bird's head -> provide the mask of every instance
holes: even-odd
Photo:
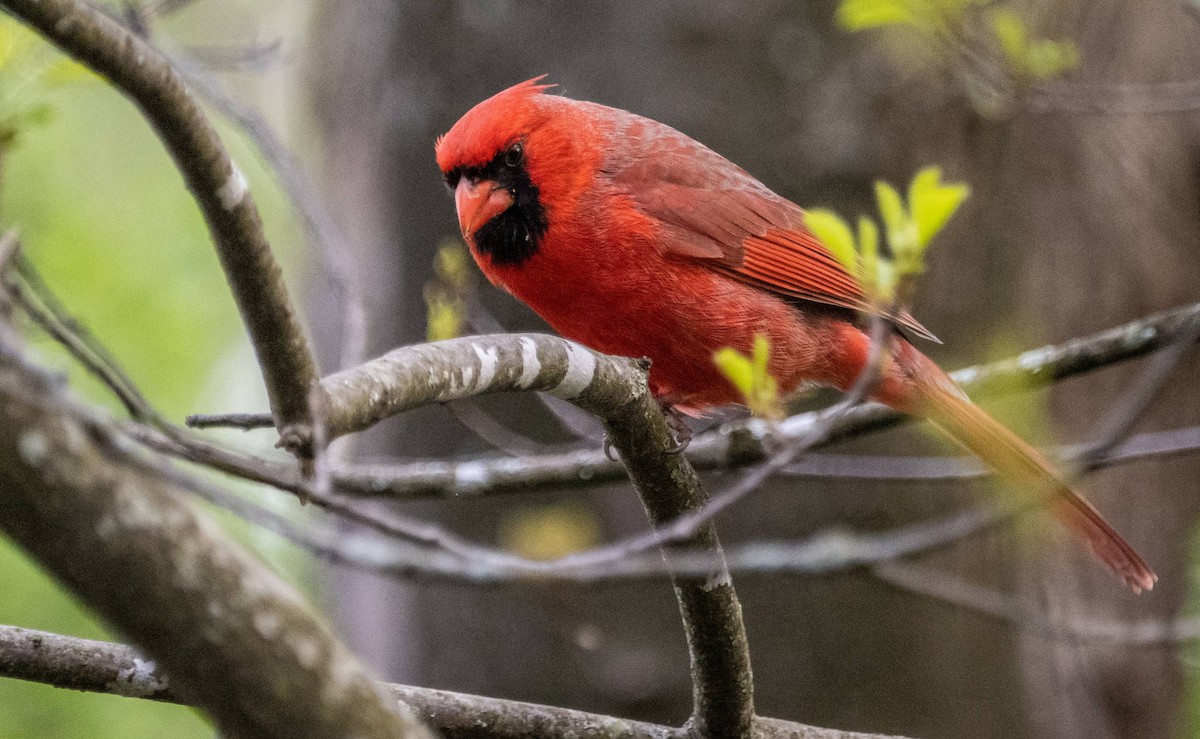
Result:
[[[479,255],[485,255],[497,266],[518,266],[537,252],[548,227],[549,209],[562,198],[564,173],[570,169],[563,164],[573,160],[574,136],[563,118],[573,101],[542,93],[552,85],[540,83],[545,75],[513,86],[474,106],[435,145],[438,166],[454,196],[460,228],[465,239]]]

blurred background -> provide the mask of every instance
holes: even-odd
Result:
[[[849,216],[872,211],[874,179],[902,184],[928,163],[972,187],[972,196],[933,249],[914,312],[946,344],[921,348],[950,369],[1077,336],[1200,299],[1200,11],[1187,0],[995,2],[964,0],[707,0],[593,3],[197,0],[161,3],[149,29],[162,48],[200,63],[205,75],[268,119],[315,182],[356,271],[368,315],[367,356],[424,339],[435,252],[457,231],[452,204],[432,159],[432,141],[473,104],[508,85],[547,72],[561,94],[621,107],[663,121],[706,143],[801,205],[830,206]],[[896,588],[864,573],[737,579],[751,645],[759,714],[830,727],[920,736],[1155,737],[1200,735],[1196,645],[1185,640],[1147,645],[1057,636]],[[156,404],[170,414],[266,408],[253,360],[197,211],[164,153],[132,106],[88,75],[45,74],[55,58],[1,17],[0,92],[6,105],[0,220],[21,229],[30,255],[70,307],[104,340]],[[691,710],[686,650],[673,594],[666,582],[623,586],[470,588],[396,581],[324,566],[264,533],[226,522],[323,605],[354,650],[386,679],[679,724]],[[1200,455],[1138,461],[1092,474],[1082,488],[1162,577],[1154,592],[1135,598],[1037,517],[921,558],[923,571],[1019,598],[1056,617],[1122,622],[1191,615],[1194,527],[1200,501]],[[991,484],[782,480],[720,521],[723,540],[792,539],[829,529],[884,530],[983,501]],[[472,537],[525,551],[549,538],[565,549],[644,529],[642,508],[628,485],[598,490],[406,507]],[[212,731],[188,710],[0,680],[0,737],[210,736]],[[340,298],[268,165],[236,126],[214,113],[256,196],[330,372],[342,363]],[[1087,442],[1138,374],[1134,361],[987,406],[1039,444]],[[105,632],[17,552],[0,544],[0,622],[89,637]],[[386,460],[495,454],[442,408],[428,408],[385,423],[357,440],[351,455]],[[1185,359],[1135,432],[1200,425],[1195,352]],[[491,398],[480,405],[512,429],[550,443],[568,436],[545,408],[525,398]],[[833,451],[880,455],[959,453],[917,427],[846,442]],[[475,276],[478,302],[508,330],[544,329],[534,315]],[[226,440],[269,450],[270,433],[252,433]]]

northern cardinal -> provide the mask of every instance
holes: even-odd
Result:
[[[436,144],[437,163],[454,195],[461,232],[486,277],[529,305],[563,336],[609,354],[651,358],[650,388],[660,401],[692,415],[740,401],[739,393],[713,364],[714,351],[729,346],[748,353],[756,333],[769,337],[771,372],[785,393],[810,382],[848,389],[865,366],[870,343],[858,319],[870,307],[861,285],[806,228],[804,211],[704,145],[666,125],[623,110],[549,94],[540,77],[512,86],[470,109]],[[928,418],[1014,483],[1040,490],[1055,488],[1054,513],[1136,592],[1152,588],[1157,577],[1134,550],[1035,450],[972,403],[936,364],[898,334],[872,398],[906,413]],[[899,312],[889,317],[893,324],[917,336],[933,338],[909,313]]]

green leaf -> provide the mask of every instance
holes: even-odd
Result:
[[[746,399],[753,395],[754,385],[754,372],[751,360],[733,348],[723,347],[714,353],[714,362],[722,373]]]
[[[769,339],[763,334],[756,332],[752,349],[752,364],[756,381],[769,376]]]
[[[969,195],[969,188],[963,184],[942,184],[940,180],[941,172],[937,167],[928,167],[923,169],[914,177],[909,190],[909,202],[916,228],[916,244],[919,257],[935,235],[939,232]]]
[[[832,211],[825,209],[813,209],[805,213],[805,225],[826,247],[851,274],[856,274],[858,269],[858,260],[853,237],[850,227],[842,218]]]
[[[860,272],[869,296],[873,298],[880,298],[875,281],[878,259],[879,230],[874,220],[861,215],[858,220],[857,232],[861,265]]]
[[[894,250],[898,242],[904,239],[909,227],[910,220],[898,191],[887,182],[876,180],[875,186],[876,197],[880,213],[882,217],[888,243]]]
[[[920,26],[908,5],[900,0],[843,0],[836,12],[836,20],[841,27],[850,31],[860,31],[892,25],[909,25]]]
[[[875,286],[880,302],[886,305],[892,303],[895,299],[896,286],[898,277],[896,265],[891,261],[884,259],[879,259],[876,264],[874,275]]]
[[[994,31],[1007,58],[1011,67],[1019,71],[1025,71],[1029,45],[1028,35],[1024,22],[1015,12],[1008,8],[994,8],[991,14],[991,21]]]
[[[1057,76],[1079,65],[1079,55],[1077,47],[1070,41],[1038,41],[1031,45],[1028,51],[1025,62],[1028,73],[1035,79],[1042,80]]]
[[[714,362],[721,372],[740,393],[746,405],[756,416],[774,419],[782,418],[784,414],[779,395],[777,382],[770,372],[769,360],[770,350],[769,340],[764,334],[758,333],[754,338],[750,357],[730,347],[724,347],[714,353]]]

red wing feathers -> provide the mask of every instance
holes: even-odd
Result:
[[[627,113],[628,118],[618,121],[614,135],[622,143],[603,168],[614,183],[628,194],[642,212],[655,218],[662,225],[664,249],[677,256],[705,260],[714,268],[757,287],[783,296],[866,312],[870,307],[861,285],[805,227],[803,209],[776,194],[732,162],[668,126]],[[938,340],[907,312],[891,317],[899,325],[926,339]]]

